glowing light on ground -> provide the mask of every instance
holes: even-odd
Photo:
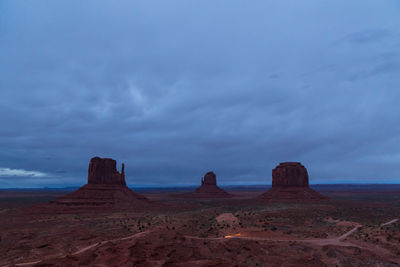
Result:
[[[225,235],[224,238],[232,238],[241,236],[241,234],[239,233],[232,235]]]

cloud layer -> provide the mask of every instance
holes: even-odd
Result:
[[[0,177],[7,177],[11,176],[20,177],[27,177],[25,176],[34,177],[44,177],[48,176],[44,173],[35,171],[29,171],[21,169],[20,169],[1,168],[0,169]]]
[[[400,182],[400,106],[400,32],[399,3],[395,0],[382,2],[316,1],[307,0],[299,2],[287,1],[144,1],[121,1],[115,4],[108,1],[70,1],[62,3],[51,1],[1,1],[0,9],[0,164],[3,168],[31,170],[49,175],[45,178],[29,175],[22,179],[0,176],[0,187],[15,187],[79,185],[85,183],[88,162],[92,156],[107,156],[125,162],[129,185],[196,184],[207,170],[215,170],[219,183],[270,183],[271,169],[281,161],[301,161],[308,168],[312,183],[358,182]]]

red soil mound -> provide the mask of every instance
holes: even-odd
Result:
[[[59,205],[76,206],[103,206],[101,207],[108,206],[110,207],[115,206],[130,206],[134,204],[138,204],[138,201],[143,202],[141,201],[149,202],[145,197],[136,193],[127,187],[119,185],[104,185],[100,184],[98,185],[88,184],[83,186],[77,190],[65,196],[59,198],[52,203]]]
[[[317,200],[326,199],[326,197],[325,197],[319,193],[308,187],[285,187],[281,188],[273,188],[266,192],[260,196],[261,199],[276,200]]]

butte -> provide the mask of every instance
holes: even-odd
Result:
[[[59,198],[52,202],[51,205],[54,206],[70,208],[95,208],[111,208],[115,209],[140,208],[152,203],[146,198],[136,193],[126,186],[124,168],[124,164],[122,164],[121,174],[116,170],[116,161],[110,158],[103,158],[95,157],[90,160],[88,172],[88,183],[77,190]]]
[[[194,191],[193,192],[184,194],[176,195],[174,195],[178,197],[191,198],[211,198],[209,199],[216,198],[229,198],[233,197],[233,195],[228,193],[219,187],[217,185],[215,172],[207,172],[203,178],[201,180],[201,186],[199,187]]]
[[[309,187],[309,178],[307,170],[301,163],[297,162],[285,162],[279,164],[276,168],[272,170],[272,188],[268,191],[259,196],[260,199],[269,200],[321,200],[326,198]]]

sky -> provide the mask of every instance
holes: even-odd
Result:
[[[86,183],[88,164],[93,156],[110,157],[117,160],[118,168],[124,161],[127,183],[131,186],[145,186],[196,185],[207,171],[215,171],[219,184],[271,184],[271,170],[282,161],[300,161],[308,170],[311,184],[324,183],[400,183],[400,2],[396,0],[378,1],[318,0],[288,1],[176,0],[144,1],[41,1],[2,0],[0,4],[0,188],[81,186]]]

